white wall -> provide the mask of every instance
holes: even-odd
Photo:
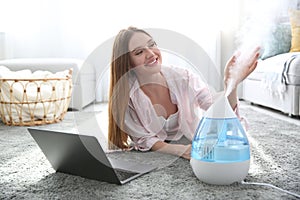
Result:
[[[216,65],[215,69],[217,76],[213,76],[211,72],[203,73],[207,75],[206,79],[215,80],[215,86],[217,90],[220,86],[220,56],[216,45],[216,37],[220,32],[220,18],[228,12],[223,10],[225,3],[221,0],[206,1],[192,0],[187,2],[180,0],[153,0],[146,5],[139,0],[132,0],[128,1],[118,0],[103,1],[91,0],[81,0],[77,1],[69,0],[30,0],[26,1],[18,0],[10,0],[1,5],[0,22],[2,29],[6,31],[6,41],[5,52],[6,58],[47,57],[72,57],[86,59],[100,46],[108,40],[116,35],[120,29],[130,26],[135,26],[146,29],[152,28],[157,29],[175,31],[192,40],[204,49]],[[195,60],[202,56],[197,57],[191,49],[184,47]],[[205,62],[199,67],[205,67]],[[206,66],[208,70],[212,66]],[[177,41],[173,41],[175,45]],[[100,54],[99,57],[104,56]]]
[[[0,32],[0,60],[5,58],[5,33],[4,32]]]
[[[97,47],[114,36],[121,28],[125,28],[132,25],[141,28],[154,28],[175,31],[192,40],[203,48],[207,53],[215,65],[215,71],[218,76],[211,77],[212,72],[205,78],[210,79],[217,79],[215,86],[217,90],[222,89],[223,68],[227,59],[231,55],[234,48],[233,39],[233,32],[239,17],[238,12],[241,2],[247,0],[213,0],[209,1],[199,0],[191,0],[187,1],[179,0],[153,0],[146,5],[139,0],[132,0],[128,1],[118,0],[103,1],[91,0],[80,0],[76,1],[70,0],[11,0],[1,4],[0,21],[0,30],[6,30],[7,38],[5,49],[6,58],[33,57],[71,57],[87,59]],[[221,38],[222,44],[220,49],[220,45],[217,41]],[[197,54],[192,56],[197,59]]]
[[[120,29],[130,26],[136,26],[140,28],[158,28],[171,30],[179,32],[194,40],[201,45],[208,42],[205,38],[219,29],[219,19],[214,17],[215,12],[221,17],[224,13],[217,5],[222,0],[206,1],[191,0],[187,2],[180,0],[153,0],[147,6],[139,0],[132,0],[128,1],[118,0],[103,1],[91,0],[80,0],[76,1],[70,0],[30,0],[26,1],[18,0],[2,1],[0,16],[0,26],[8,33],[9,45],[7,54],[8,58],[19,57],[62,57],[79,57],[86,58],[98,45],[117,34]]]

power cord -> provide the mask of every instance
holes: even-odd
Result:
[[[271,184],[265,183],[252,182],[248,182],[242,181],[241,184],[248,185],[254,185],[265,186],[273,188],[281,191],[294,196],[300,199],[300,195],[289,191],[283,189],[275,186]]]

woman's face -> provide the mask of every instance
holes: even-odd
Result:
[[[144,33],[140,32],[135,32],[130,40],[128,45],[130,53],[130,59],[132,67],[133,68],[141,73],[151,73],[160,72],[161,64],[162,60],[160,51],[157,47],[156,43],[155,42],[151,37]]]

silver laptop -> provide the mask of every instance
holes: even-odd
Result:
[[[82,135],[57,131],[46,130],[38,128],[28,128],[28,130],[56,172],[60,172],[80,176],[86,178],[118,184],[123,184],[132,180],[157,168],[152,165],[123,161],[121,159],[116,159],[108,158],[96,137],[92,136]]]

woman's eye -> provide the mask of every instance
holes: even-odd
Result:
[[[157,44],[153,41],[151,42],[150,42],[148,46],[151,47],[157,46],[155,45]]]
[[[141,50],[139,50],[135,52],[135,55],[139,55],[142,54],[143,51]]]

